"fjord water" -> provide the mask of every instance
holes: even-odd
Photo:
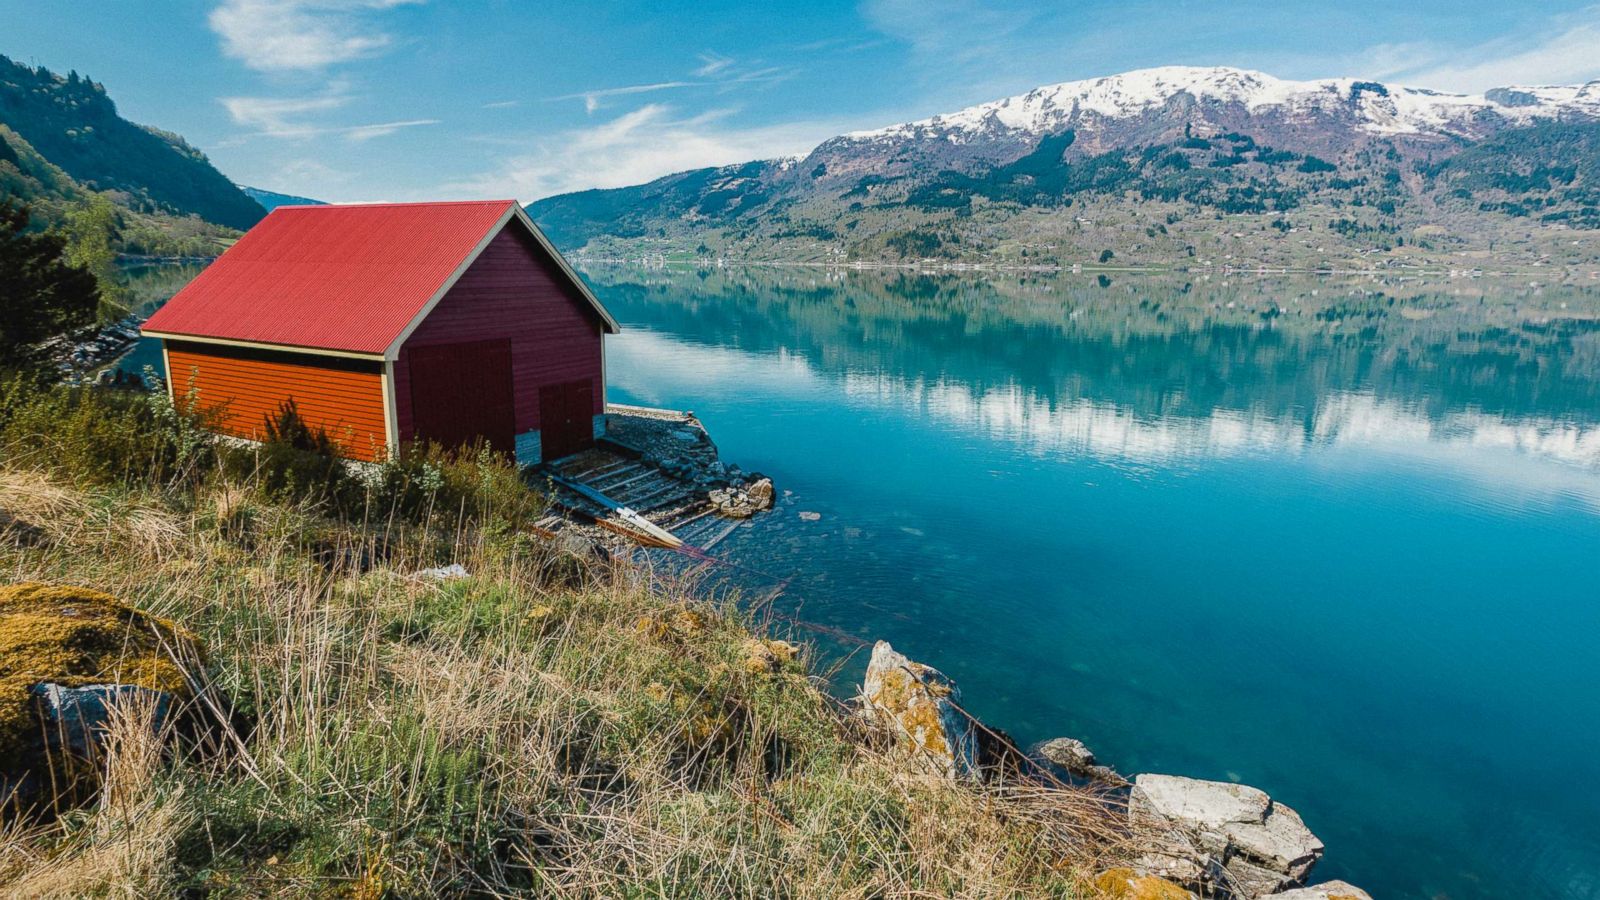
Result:
[[[712,570],[757,596],[782,582],[772,609],[816,628],[796,632],[849,659],[836,680],[846,691],[864,664],[859,642],[882,638],[958,679],[968,708],[1025,743],[1070,734],[1125,773],[1154,771],[1249,783],[1296,807],[1329,848],[1318,878],[1346,877],[1381,898],[1600,898],[1600,292],[1461,281],[1434,286],[1370,281],[1194,281],[1122,276],[947,276],[783,270],[647,271],[596,267],[585,273],[626,330],[608,345],[610,400],[695,410],[729,460],[770,475],[791,498],[715,550],[739,566]]]

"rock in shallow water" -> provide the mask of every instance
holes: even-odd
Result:
[[[1037,745],[1033,752],[1036,757],[1060,767],[1073,776],[1093,782],[1099,782],[1112,785],[1126,785],[1126,780],[1110,767],[1096,764],[1096,759],[1092,751],[1081,741],[1071,738],[1055,738]]]
[[[1372,900],[1372,896],[1363,890],[1343,881],[1336,880],[1302,888],[1298,888],[1271,895],[1263,900]]]

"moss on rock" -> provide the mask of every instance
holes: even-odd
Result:
[[[1139,874],[1130,868],[1120,867],[1107,870],[1099,875],[1094,884],[1105,900],[1194,900],[1195,895],[1181,886],[1160,877]]]
[[[171,621],[147,615],[106,594],[85,588],[29,582],[0,587],[0,772],[25,764],[27,748],[35,744],[39,726],[31,694],[35,684],[54,683],[69,687],[97,684],[135,685],[186,698],[190,695],[184,675],[166,648],[196,647],[194,636]]]

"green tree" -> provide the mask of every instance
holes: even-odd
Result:
[[[46,339],[93,323],[101,296],[94,274],[65,260],[66,238],[54,233],[27,233],[29,211],[8,201],[0,202],[0,367],[32,368],[44,360],[38,344]]]
[[[1115,255],[1113,251],[1109,249],[1105,249],[1099,256],[1099,261],[1101,264],[1105,264],[1113,259]]]
[[[126,312],[120,304],[122,290],[117,281],[115,265],[117,254],[115,248],[118,226],[116,208],[104,194],[94,194],[69,210],[62,228],[66,238],[65,257],[66,264],[89,271],[98,282],[102,305],[101,314],[106,318],[113,318]]]

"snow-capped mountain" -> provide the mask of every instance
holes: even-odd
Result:
[[[1600,117],[1600,80],[1579,86],[1500,87],[1483,95],[1466,95],[1346,78],[1294,82],[1243,69],[1169,66],[1037,88],[1028,93],[913,122],[843,135],[844,140],[871,142],[935,135],[952,140],[974,140],[997,133],[1020,132],[1035,136],[1089,123],[1131,119],[1161,111],[1175,104],[1238,110],[1253,115],[1273,115],[1287,120],[1322,121],[1331,116],[1371,134],[1448,136],[1475,139],[1489,129],[1570,115]]]
[[[888,164],[896,175],[927,164],[985,164],[1012,159],[1036,145],[1041,136],[1071,129],[1076,133],[1075,155],[1089,155],[1120,147],[1163,142],[1193,134],[1203,137],[1233,131],[1247,132],[1264,142],[1334,155],[1372,139],[1386,139],[1425,152],[1478,140],[1505,128],[1558,119],[1600,119],[1600,81],[1574,86],[1523,86],[1498,88],[1481,95],[1457,94],[1350,78],[1292,81],[1241,68],[1168,66],[1037,88],[1027,93],[912,122],[842,135],[819,146],[811,156],[839,174],[859,174],[865,167]]]
[[[1600,223],[1600,130],[1600,80],[1582,85],[1501,87],[1473,96],[1351,78],[1291,81],[1244,69],[1173,66],[1058,84],[925,119],[834,137],[799,159],[768,160],[672,175],[642,186],[545,199],[532,207],[544,223],[572,246],[606,234],[692,232],[739,223],[732,233],[747,236],[769,231],[771,242],[843,234],[858,242],[867,231],[856,219],[867,214],[893,226],[892,209],[911,209],[924,216],[952,215],[980,196],[1002,217],[1021,206],[1066,205],[1077,193],[1116,197],[1122,202],[1176,202],[1225,210],[1283,211],[1303,203],[1347,204],[1393,217],[1395,210],[1450,207],[1462,216],[1502,215],[1573,224]],[[1359,224],[1370,229],[1402,227],[1387,220]]]

